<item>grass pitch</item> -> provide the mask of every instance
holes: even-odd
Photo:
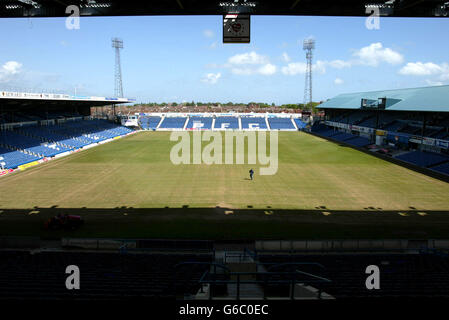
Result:
[[[73,234],[83,236],[206,238],[251,238],[356,237],[362,238],[379,236],[398,237],[414,235],[443,237],[449,229],[449,215],[449,184],[382,160],[350,148],[301,132],[279,132],[279,166],[276,175],[259,176],[259,165],[173,165],[170,160],[170,150],[175,143],[169,140],[170,132],[143,132],[27,170],[0,179],[0,222],[0,234],[34,234],[47,217],[62,210],[86,215],[86,228]],[[248,180],[248,170],[252,167],[256,170],[255,181]],[[411,215],[399,215],[401,211],[412,211]],[[366,213],[378,212],[376,218]],[[424,211],[426,215],[412,214]],[[30,214],[34,210],[39,214]]]

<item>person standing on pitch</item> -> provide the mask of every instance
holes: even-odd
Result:
[[[253,169],[250,169],[249,172],[251,181],[252,179],[253,181],[253,177],[254,173]]]

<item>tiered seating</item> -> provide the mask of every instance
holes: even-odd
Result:
[[[292,122],[292,119],[288,118],[268,118],[269,125],[272,130],[286,129],[290,129],[294,130],[296,128],[295,127]]]
[[[404,123],[403,123],[399,121],[393,121],[393,122],[383,127],[384,130],[391,132],[395,132],[399,130],[403,127],[404,127]]]
[[[320,135],[334,139],[348,144],[357,147],[363,147],[368,145],[371,143],[369,139],[348,133],[337,131],[322,124],[315,124],[312,128],[312,132],[318,133]]]
[[[442,130],[438,132],[435,134],[434,134],[433,138],[447,140],[449,140],[449,133],[445,130],[447,129],[442,129]]]
[[[370,140],[369,140],[366,138],[357,136],[353,136],[353,137],[347,140],[344,142],[354,146],[359,147],[363,147],[368,145],[371,144]]]
[[[306,127],[306,123],[301,120],[302,119],[295,118],[294,120],[299,130],[304,129]]]
[[[411,134],[416,134],[421,132],[421,128],[414,126],[406,125],[408,126],[406,126],[398,131],[399,132]]]
[[[239,125],[238,118],[234,117],[216,117],[214,127],[214,129],[239,129]]]
[[[91,120],[87,121],[80,121],[68,122],[64,124],[67,129],[77,133],[83,141],[91,143],[113,138],[117,136],[123,135],[128,133],[132,131],[132,129],[114,124],[105,120]]]
[[[332,254],[315,254],[313,255],[267,255],[259,256],[259,260],[264,263],[265,268],[272,267],[271,271],[292,271],[299,270],[330,279],[331,283],[317,283],[312,285],[337,298],[388,297],[449,297],[449,260],[447,256],[441,256],[426,254]],[[381,271],[381,283],[380,290],[366,290],[365,282],[367,275],[359,271],[364,269],[369,265],[378,265]],[[312,262],[322,264],[326,269],[317,268],[313,266],[285,265],[281,266],[280,263],[294,263],[296,262]],[[287,297],[289,292],[287,285],[284,291]],[[286,270],[289,266],[292,269]]]
[[[449,175],[449,162],[439,165],[436,166],[431,168],[431,169],[439,172],[442,173]]]
[[[40,141],[38,139],[22,135],[12,131],[3,131],[0,136],[0,145],[8,146],[12,149],[24,150],[32,154],[36,155],[40,157],[51,157],[61,152],[56,148],[50,148]]]
[[[241,119],[242,129],[267,129],[265,118],[259,117],[242,117]]]
[[[191,129],[208,130],[212,128],[212,124],[213,118],[211,117],[197,117],[193,116],[195,117],[190,117],[186,127],[186,129]]]
[[[449,161],[449,156],[441,154],[429,152],[417,151],[414,151],[407,153],[395,156],[396,160],[397,159],[423,167],[427,167],[435,165]]]
[[[95,139],[84,136],[83,137],[84,130],[77,128],[70,128],[65,125],[67,124],[65,124],[61,126],[54,126],[51,128],[54,132],[62,135],[68,138],[74,138],[79,141],[81,147],[97,142]]]
[[[140,122],[142,129],[148,130],[152,130],[156,129],[158,125],[161,120],[161,117],[157,116],[151,116],[149,117],[140,117]]]
[[[12,131],[0,131],[0,157],[4,158],[1,162],[5,162],[5,168],[15,168],[20,165],[40,159],[44,157],[51,157],[61,153],[84,147],[89,144],[102,141],[126,134],[132,131],[131,129],[114,124],[104,120],[90,120],[84,121],[67,122],[59,125],[43,126],[30,126],[17,128]]]
[[[342,132],[338,132],[338,133],[331,135],[330,136],[334,139],[338,140],[339,141],[345,141],[354,138],[355,136],[351,134]]]
[[[321,123],[316,122],[318,123],[313,124],[312,128],[312,132],[320,133],[321,132],[328,131],[330,128],[327,126]]]
[[[356,124],[358,125],[358,126],[374,128],[376,125],[376,118],[375,116],[371,116],[369,117],[368,117]]]
[[[160,124],[159,128],[166,129],[183,129],[185,123],[187,118],[185,117],[165,117],[161,124]]]
[[[86,145],[86,144],[76,138],[67,137],[67,136],[56,132],[58,126],[41,126],[37,127],[29,127],[17,129],[20,131],[43,140],[41,141],[55,142],[58,146],[66,148],[61,150],[63,152],[75,149],[76,148],[80,148]]]
[[[424,136],[428,137],[432,137],[437,134],[440,130],[441,129],[433,128],[429,128],[429,127],[424,130]]]
[[[333,121],[342,122],[350,124],[354,124],[359,121],[365,116],[366,116],[366,113],[362,111],[353,111],[349,113],[337,118],[335,118],[335,120],[331,120]]]
[[[25,251],[0,251],[0,299],[80,299],[110,299],[156,297],[171,297],[195,294],[199,289],[198,280],[209,267],[207,263],[212,261],[212,254],[134,254],[71,252],[43,252],[31,254]],[[65,268],[69,265],[77,265],[81,271],[81,290],[67,290],[65,286],[66,275]],[[205,264],[192,264],[175,267],[182,262],[197,262]]]
[[[15,151],[1,147],[0,148],[0,164],[3,163],[0,167],[8,168],[12,169],[16,168],[21,165],[34,161],[41,159],[41,157],[39,156],[27,154],[23,152],[19,151]]]

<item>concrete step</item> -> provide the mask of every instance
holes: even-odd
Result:
[[[239,296],[242,300],[242,298],[251,299],[259,299],[263,298],[263,291],[259,284],[240,284],[240,291]],[[227,287],[228,291],[228,297],[231,298],[236,298],[237,296],[237,284],[235,283],[229,283]]]

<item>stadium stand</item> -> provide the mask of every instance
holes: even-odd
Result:
[[[290,118],[276,118],[270,117],[272,118],[268,118],[268,122],[271,130],[294,130],[296,129],[292,122],[292,119]]]
[[[33,137],[39,138],[40,140],[45,141],[53,142],[60,146],[64,147],[66,149],[62,152],[71,150],[85,146],[86,144],[81,141],[74,136],[76,135],[71,135],[69,136],[61,134],[57,132],[59,126],[41,126],[37,127],[28,127],[15,129]]]
[[[210,130],[212,127],[213,118],[211,117],[201,117],[193,116],[191,117],[190,117],[186,127],[186,129]]]
[[[433,170],[444,174],[449,175],[449,162],[435,166],[431,168]]]
[[[8,168],[15,168],[21,165],[34,161],[41,159],[41,157],[35,155],[31,155],[20,151],[16,151],[0,147],[0,167]]]
[[[432,170],[436,172],[447,174],[445,163],[449,156],[449,86],[440,86],[343,94],[328,100],[317,107],[326,114],[321,124],[312,126],[312,131],[320,135],[360,147],[374,143],[380,148],[386,146],[398,151],[392,156],[396,159]],[[348,134],[355,135],[355,138],[349,138]],[[403,153],[398,150],[412,151]],[[336,133],[337,130],[346,134]]]
[[[347,143],[353,146],[360,147],[364,147],[371,144],[371,143],[367,138],[356,136],[353,137],[347,140],[345,140],[345,143]]]
[[[403,161],[417,165],[423,167],[427,167],[436,165],[444,163],[449,161],[449,156],[441,154],[429,152],[417,151],[413,151],[411,152],[395,156],[395,158]]]
[[[160,122],[161,121],[161,117],[156,116],[144,117],[146,116],[141,116],[139,119],[140,124],[142,129],[147,130],[155,130]]]
[[[216,117],[214,125],[214,129],[235,129],[235,130],[239,129],[239,125],[238,118],[236,117],[226,117],[222,116],[224,117]]]
[[[27,251],[0,251],[0,299],[43,299],[63,299],[67,298],[84,300],[159,297],[170,297],[190,295],[195,294],[199,288],[198,280],[209,267],[208,263],[212,261],[212,254],[164,254],[124,253],[47,251],[32,254]],[[80,290],[67,290],[64,285],[67,275],[64,268],[69,265],[77,265],[82,271],[82,284]],[[176,265],[186,262],[192,262],[180,268]]]
[[[295,118],[294,121],[297,126],[299,130],[301,130],[305,128],[307,124],[303,121],[301,119]]]
[[[329,137],[335,140],[343,142],[356,147],[363,147],[371,144],[370,140],[366,138],[356,135],[335,130],[335,129],[327,127],[326,125],[320,124],[316,124],[312,126],[312,132],[325,137]]]
[[[242,129],[268,129],[267,126],[265,119],[266,118],[258,117],[241,117],[241,121]]]
[[[11,147],[9,148],[22,151],[26,151],[30,154],[36,155],[41,158],[44,157],[51,157],[59,153],[59,150],[47,147],[46,144],[42,143],[37,139],[23,135],[21,135],[13,131],[4,131],[0,136],[0,144],[6,146]]]
[[[161,124],[160,124],[159,128],[164,129],[183,129],[186,121],[188,119],[185,117],[165,117]]]
[[[61,153],[78,149],[93,143],[96,143],[132,132],[132,129],[120,126],[104,120],[83,120],[79,121],[64,122],[56,125],[42,126],[24,126],[16,128],[12,130],[4,130],[0,131],[0,155],[3,159],[0,162],[5,162],[4,168],[15,168],[21,165],[47,157],[52,157]]]
[[[377,297],[449,297],[449,259],[447,255],[442,255],[423,253],[421,254],[333,254],[329,255],[321,254],[308,255],[264,254],[258,256],[266,269],[271,267],[270,271],[283,271],[300,269],[302,271],[312,273],[330,279],[332,282],[318,282],[313,286],[322,290],[338,299],[356,297],[360,298]],[[367,290],[365,285],[366,275],[359,271],[365,269],[367,265],[379,265],[382,271],[382,284],[380,290]],[[270,289],[289,295],[289,286],[284,284],[275,286]],[[311,261],[321,264],[324,268],[317,268],[312,265],[308,266],[299,266],[294,263],[307,262]]]

